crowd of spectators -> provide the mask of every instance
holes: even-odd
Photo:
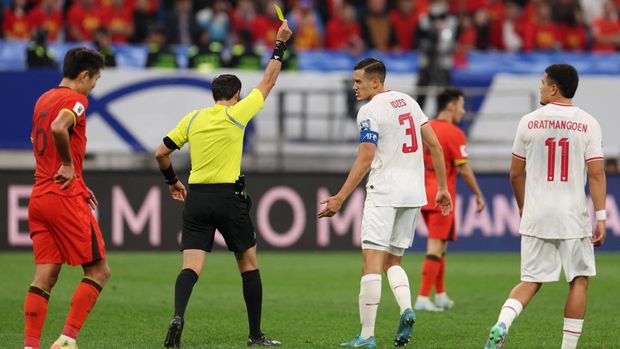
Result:
[[[194,55],[204,55],[193,59],[203,63],[222,64],[221,55],[227,56],[224,61],[251,66],[264,50],[270,48],[280,23],[273,8],[274,3],[281,6],[295,34],[293,45],[297,52],[312,49],[342,50],[356,54],[367,48],[396,53],[421,48],[425,35],[434,33],[451,42],[456,66],[470,50],[495,50],[515,52],[562,50],[572,51],[615,52],[620,46],[619,0],[238,0],[234,1],[216,0],[3,0],[5,5],[0,17],[2,30],[1,35],[5,40],[29,40],[42,35],[40,31],[45,31],[49,42],[102,40],[116,45],[128,43],[144,43],[170,51],[169,45],[189,45]]]

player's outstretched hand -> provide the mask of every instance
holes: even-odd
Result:
[[[88,187],[87,189],[89,194],[89,198],[88,203],[91,210],[95,210],[97,208],[98,204],[98,202],[93,192]]]
[[[169,185],[169,188],[171,196],[174,200],[181,201],[185,201],[186,195],[187,194],[186,190],[184,186],[179,179],[175,184],[171,185]]]
[[[54,181],[57,183],[64,183],[61,187],[60,189],[63,190],[66,188],[75,177],[75,170],[73,164],[69,165],[61,165],[57,173],[54,177]]]
[[[336,196],[332,196],[320,202],[322,204],[326,204],[326,205],[322,211],[318,213],[317,218],[331,217],[337,213],[340,209],[342,205],[343,200]]]
[[[449,192],[446,190],[439,190],[436,195],[435,203],[436,203],[435,207],[439,207],[441,210],[442,215],[446,216],[447,215],[452,211],[453,206],[451,198]]]
[[[592,242],[594,246],[602,246],[606,238],[606,236],[605,221],[597,221],[594,228],[594,234],[593,232]]]
[[[484,197],[481,195],[476,197],[476,203],[477,207],[476,209],[476,213],[480,213],[481,212],[485,209],[486,205],[486,203]]]
[[[292,32],[288,25],[288,24],[287,20],[284,20],[279,28],[277,32],[276,39],[277,41],[281,41],[285,42],[289,40],[292,35]]]

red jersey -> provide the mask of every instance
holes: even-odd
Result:
[[[31,135],[36,163],[35,182],[31,197],[37,197],[50,192],[65,196],[88,195],[87,189],[82,176],[82,167],[86,146],[86,110],[88,106],[88,100],[85,96],[69,88],[63,87],[57,87],[46,92],[39,98],[34,108],[33,121],[33,129]],[[61,165],[61,159],[55,147],[51,128],[51,124],[62,110],[71,112],[75,116],[74,125],[70,131],[70,148],[76,176],[66,189],[60,190],[62,183],[55,183],[54,178]]]
[[[105,25],[108,29],[111,35],[112,42],[117,43],[126,43],[129,38],[124,34],[122,34],[126,28],[132,28],[134,25],[134,19],[132,11],[127,6],[121,10],[116,10],[112,8],[107,10],[101,11],[107,15],[103,17],[107,19],[106,20]]]
[[[592,51],[601,52],[615,52],[616,50],[615,45],[596,42],[598,37],[608,37],[620,33],[620,21],[615,20],[609,21],[603,18],[598,18],[593,21],[591,28],[594,38],[594,42],[592,47]]]
[[[109,12],[97,7],[86,8],[78,3],[75,3],[69,8],[67,18],[67,25],[71,28],[69,35],[73,35],[71,31],[72,30],[77,30],[76,37],[71,37],[72,40],[85,41],[91,41],[93,37],[93,32],[107,23],[109,16]]]
[[[570,27],[565,26],[563,29],[563,36],[562,47],[564,50],[581,51],[579,52],[585,51],[586,46],[587,42],[587,32],[585,26],[579,25],[578,26]]]
[[[56,41],[59,33],[63,28],[63,15],[61,11],[56,11],[49,13],[44,12],[41,6],[38,6],[31,11],[28,16],[29,23],[32,28],[45,28],[48,33],[48,39],[51,41]]]
[[[561,41],[559,33],[558,26],[554,23],[551,22],[547,24],[542,24],[535,25],[533,43],[534,41],[534,48],[540,50],[552,50],[556,48]]]
[[[468,161],[468,156],[466,150],[466,138],[464,132],[455,125],[448,121],[434,119],[429,122],[439,141],[443,149],[446,172],[448,190],[454,203],[456,201],[457,166],[464,164]],[[425,210],[440,210],[440,208],[435,208],[435,199],[438,188],[437,180],[430,151],[424,146],[425,184],[428,204],[422,208]]]
[[[416,10],[408,15],[404,16],[397,10],[392,10],[389,15],[390,20],[393,27],[395,31],[396,39],[400,48],[404,50],[411,50],[413,46],[415,32],[418,25],[420,15]]]
[[[24,40],[30,38],[30,29],[26,14],[25,13],[15,12],[8,8],[4,12],[4,22],[3,27],[4,33],[7,39]]]
[[[330,49],[343,49],[356,38],[361,38],[361,30],[359,25],[357,22],[353,22],[346,24],[336,17],[329,20],[326,27],[325,36],[325,48]]]

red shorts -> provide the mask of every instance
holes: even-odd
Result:
[[[53,193],[48,193],[41,196],[30,198],[29,205],[29,220],[30,236],[33,242],[33,249],[36,264],[60,264],[81,265],[100,260],[105,258],[105,244],[99,227],[84,196],[63,196]]]
[[[428,230],[428,238],[452,241],[457,240],[455,225],[455,218],[454,209],[448,216],[443,216],[440,211],[434,210],[422,210],[422,215]]]

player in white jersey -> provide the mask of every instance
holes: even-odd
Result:
[[[605,209],[606,187],[600,126],[592,116],[571,103],[578,84],[578,74],[574,67],[567,64],[553,64],[545,70],[540,90],[542,108],[524,116],[520,121],[514,142],[510,177],[513,190],[522,217],[520,226],[521,240],[521,281],[511,292],[501,311],[497,324],[491,330],[485,348],[503,348],[510,325],[541,287],[543,282],[559,281],[562,267],[570,287],[565,305],[562,349],[576,348],[582,328],[586,305],[588,277],[596,275],[593,246],[602,245],[606,237],[605,226],[606,213]],[[589,178],[589,188],[596,213],[596,223],[592,235],[592,226],[587,209],[587,201],[585,193],[586,173]]]
[[[447,188],[443,151],[431,127],[427,123],[427,118],[414,100],[406,94],[384,89],[386,71],[384,63],[374,58],[366,58],[355,65],[353,77],[353,89],[358,100],[369,100],[358,112],[358,121],[360,129],[360,142],[357,158],[343,186],[337,194],[321,202],[326,205],[317,218],[330,217],[337,213],[343,202],[359,184],[370,169],[370,173],[366,187],[367,196],[364,208],[361,233],[363,264],[359,300],[359,309],[362,328],[359,336],[340,346],[375,348],[376,344],[374,333],[375,318],[381,295],[381,272],[385,271],[399,307],[401,314],[394,345],[404,346],[410,341],[415,315],[412,309],[408,277],[400,264],[405,250],[411,246],[418,214],[421,206],[426,204],[422,142],[431,152],[439,184],[439,189],[435,201],[447,215],[453,207]]]

